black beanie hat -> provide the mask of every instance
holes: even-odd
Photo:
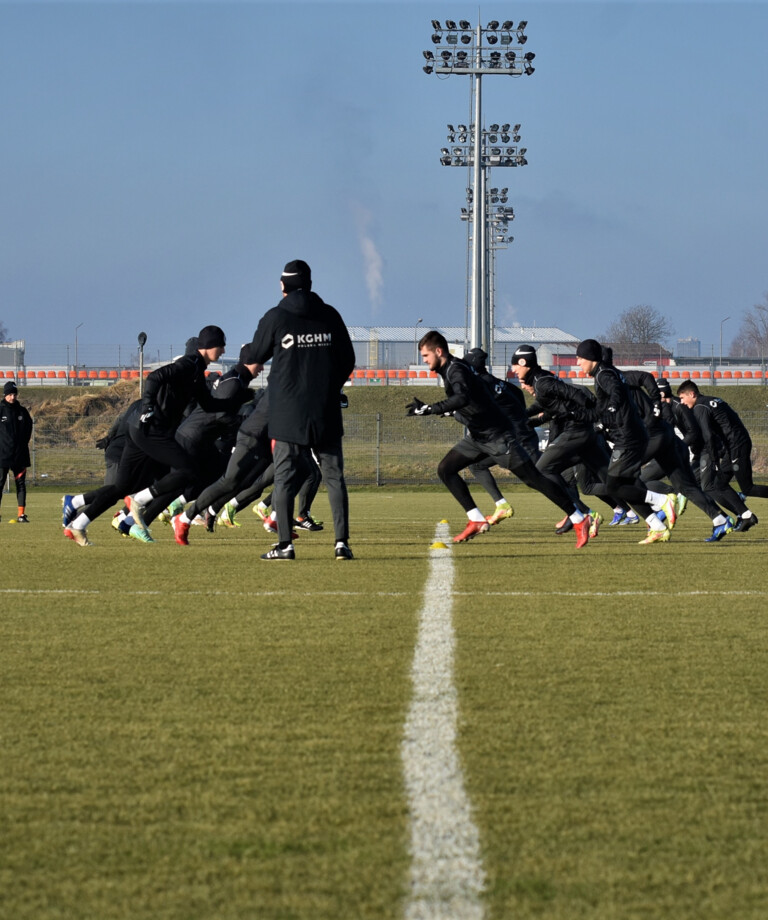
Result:
[[[311,290],[311,270],[308,264],[302,260],[292,260],[286,264],[281,277],[281,281],[286,292],[300,289]]]
[[[213,325],[209,325],[200,330],[198,337],[198,349],[206,349],[220,347],[226,346],[226,338],[224,332],[220,327]]]
[[[526,344],[522,344],[516,349],[511,360],[511,364],[532,367],[538,367],[538,362],[536,349],[532,345]]]
[[[665,378],[657,380],[657,387],[660,392],[665,395],[671,395],[672,392],[670,382]]]
[[[9,381],[4,384],[3,392],[5,396],[12,394],[18,394],[18,389],[16,383],[13,381]]]
[[[577,357],[583,358],[590,361],[600,362],[603,358],[603,350],[601,344],[594,339],[586,339],[579,343],[576,353]]]
[[[489,355],[481,348],[477,347],[466,352],[464,359],[472,368],[479,370],[485,367]]]

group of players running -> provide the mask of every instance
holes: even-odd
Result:
[[[408,414],[451,416],[463,425],[466,433],[438,464],[438,476],[467,514],[467,526],[453,541],[464,543],[515,513],[490,470],[497,464],[546,496],[565,513],[554,529],[561,534],[574,529],[578,549],[597,536],[604,517],[587,505],[581,496],[597,497],[610,508],[608,526],[647,523],[643,544],[667,542],[677,519],[691,502],[713,523],[707,542],[718,542],[731,532],[744,532],[759,523],[756,514],[745,504],[748,497],[768,498],[768,486],[753,483],[750,435],[736,412],[722,398],[704,396],[692,380],[684,380],[674,397],[668,381],[641,370],[619,370],[613,365],[611,351],[592,338],[579,343],[576,363],[594,383],[594,391],[566,382],[540,366],[534,346],[519,345],[510,363],[520,387],[490,374],[485,351],[475,348],[460,359],[451,354],[445,337],[433,329],[419,341],[422,361],[442,378],[446,398],[429,405],[416,398],[407,405]],[[137,401],[120,417],[102,443],[109,463],[105,486],[88,493],[63,496],[64,534],[82,545],[89,545],[86,525],[126,496],[125,506],[112,519],[119,533],[153,543],[149,526],[156,517],[170,521],[177,544],[187,545],[191,524],[237,526],[236,512],[257,500],[274,480],[268,428],[268,388],[254,391],[250,385],[259,369],[246,344],[236,365],[207,388],[204,369],[223,354],[224,336],[218,327],[210,326],[189,342],[186,356],[148,376],[151,398]],[[322,530],[310,510],[322,478],[316,463],[307,467],[294,526],[297,530]],[[461,471],[468,469],[496,503],[492,515],[482,514]],[[268,532],[278,532],[267,501],[255,505]],[[163,410],[162,430],[141,412],[149,404]],[[542,451],[536,431],[540,426],[549,428],[548,442]],[[523,390],[534,398],[527,405]]]
[[[744,500],[749,497],[768,498],[768,486],[753,483],[750,435],[736,412],[722,398],[703,396],[694,381],[684,380],[675,399],[668,382],[644,371],[620,370],[613,365],[611,350],[593,339],[584,339],[577,348],[577,365],[594,382],[594,392],[568,383],[540,366],[534,346],[518,346],[510,363],[521,388],[493,376],[486,367],[488,356],[482,349],[471,349],[462,359],[451,355],[443,334],[433,330],[420,339],[419,347],[423,362],[443,379],[446,398],[429,406],[417,398],[407,405],[408,416],[449,415],[465,426],[465,435],[441,460],[437,474],[468,515],[467,527],[453,539],[461,544],[515,513],[489,470],[496,465],[510,471],[527,485],[541,492],[566,514],[556,527],[558,534],[574,529],[579,549],[598,534],[604,516],[585,505],[580,495],[596,496],[608,505],[612,515],[608,525],[646,522],[648,530],[640,544],[668,542],[676,520],[690,502],[710,518],[713,529],[706,542],[718,542],[732,532],[745,532],[759,522]],[[496,511],[486,516],[478,509],[462,471],[468,469],[496,502]],[[532,429],[539,425],[549,427],[549,440],[543,452]],[[528,407],[521,389],[534,397]],[[739,491],[730,486],[735,478]]]

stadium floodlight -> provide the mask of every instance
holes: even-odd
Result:
[[[528,21],[520,21],[517,25],[511,20],[490,20],[485,27],[480,23],[473,27],[467,19],[441,21],[434,19],[432,25],[433,58],[425,52],[426,63],[425,72],[440,75],[461,74],[471,77],[471,117],[478,130],[468,129],[467,125],[449,126],[448,144],[459,144],[441,150],[442,165],[468,168],[472,175],[471,186],[477,191],[472,200],[473,221],[476,227],[484,227],[486,203],[485,187],[486,171],[494,166],[514,167],[525,164],[516,147],[500,147],[499,143],[518,142],[517,129],[510,131],[510,125],[493,124],[487,131],[483,129],[482,96],[482,77],[491,73],[515,77],[533,74],[532,58],[525,57],[510,47],[515,41],[521,45],[528,41],[524,31]],[[483,231],[472,238],[471,279],[471,347],[489,347],[492,328],[486,304],[487,266],[483,249],[487,241]],[[460,43],[463,50],[456,50]]]

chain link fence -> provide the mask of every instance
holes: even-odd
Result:
[[[426,417],[418,419],[346,412],[344,416],[345,430],[344,448],[346,478],[350,486],[429,485],[439,483],[436,472],[439,460],[462,435],[461,426],[447,419]],[[93,486],[102,483],[105,471],[104,454],[94,443],[105,434],[114,420],[114,413],[41,418],[36,422],[30,447],[32,460],[28,475],[28,483],[42,486],[48,484],[58,487]],[[751,434],[754,446],[753,457],[755,472],[764,478],[768,472],[768,414],[763,411],[743,412],[741,417]],[[508,472],[496,469],[500,479],[509,476]]]

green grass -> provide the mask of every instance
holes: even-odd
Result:
[[[265,565],[258,558],[270,541],[251,512],[241,514],[242,528],[210,534],[193,527],[188,550],[174,545],[169,529],[157,525],[153,547],[118,538],[106,515],[91,527],[92,548],[80,548],[62,538],[57,495],[34,491],[29,503],[30,526],[7,525],[14,496],[5,496],[0,536],[4,557],[0,602],[0,916],[17,919],[399,918],[408,882],[408,825],[400,759],[402,729],[411,694],[409,674],[435,523],[445,517],[457,533],[464,516],[444,490],[351,495],[353,563],[336,564],[329,533],[301,535],[295,563]],[[682,518],[669,545],[639,546],[640,527],[607,528],[582,552],[552,530],[559,511],[525,489],[510,494],[517,515],[471,543],[453,548],[461,755],[488,878],[488,918],[675,918],[761,918],[768,915],[768,728],[765,549],[762,525],[711,546],[702,542],[712,526],[694,507]],[[323,493],[316,514],[331,519]]]

